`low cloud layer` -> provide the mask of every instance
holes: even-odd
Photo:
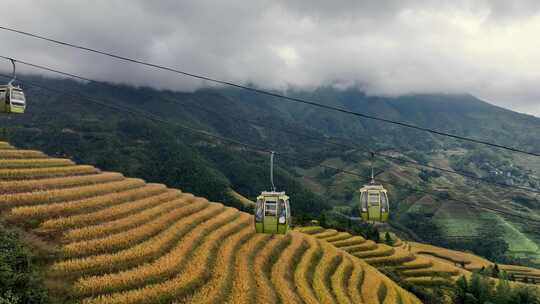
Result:
[[[93,1],[55,1],[5,0],[4,6],[10,8],[9,13],[4,12],[1,25],[39,34],[197,73],[237,82],[250,82],[262,87],[277,89],[293,86],[309,88],[330,84],[342,87],[358,86],[370,94],[385,95],[443,92],[471,93],[503,107],[540,116],[540,1],[475,1],[471,0],[441,1],[382,0],[372,1],[338,0],[334,1],[316,0],[206,1],[202,0],[184,1],[105,0]],[[93,54],[89,54],[0,30],[1,54],[102,80],[180,90],[190,90],[210,84]],[[21,72],[36,72],[21,66]]]

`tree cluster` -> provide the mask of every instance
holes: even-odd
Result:
[[[13,231],[7,229],[0,225],[0,304],[40,304],[47,303],[47,294],[42,284],[40,276],[33,261],[33,258],[29,249],[22,244],[19,234]]]

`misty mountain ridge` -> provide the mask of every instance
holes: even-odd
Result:
[[[43,86],[76,94],[60,94],[29,85],[25,86],[28,102],[27,112],[24,116],[1,117],[0,122],[6,129],[6,139],[19,147],[43,150],[50,155],[66,156],[83,163],[183,189],[216,201],[224,201],[240,207],[228,194],[228,189],[233,189],[251,200],[268,187],[268,155],[244,149],[236,145],[188,132],[174,123],[210,132],[255,146],[287,153],[310,162],[300,162],[278,156],[276,182],[278,188],[294,194],[295,217],[300,223],[303,219],[318,218],[335,208],[354,216],[354,193],[366,181],[330,170],[322,170],[317,164],[345,169],[367,176],[369,163],[365,149],[375,150],[418,162],[469,173],[493,181],[534,188],[540,186],[540,163],[535,158],[465,142],[385,123],[321,109],[243,90],[227,88],[207,88],[192,92],[178,92],[100,83],[84,83],[68,80],[31,77],[33,81]],[[441,245],[478,252],[496,261],[523,259],[523,263],[540,264],[539,247],[540,233],[513,218],[495,216],[448,202],[446,196],[422,195],[405,189],[416,188],[423,190],[448,189],[451,197],[534,217],[540,216],[540,202],[537,197],[522,191],[515,192],[423,168],[380,159],[377,164],[382,179],[392,181],[389,185],[393,202],[392,222],[398,234]],[[540,119],[498,107],[467,94],[419,94],[396,97],[370,96],[356,89],[339,90],[328,86],[311,91],[289,89],[287,95],[374,116],[519,148],[528,151],[540,151]],[[120,106],[143,110],[173,123],[165,124],[92,103],[78,95]],[[491,243],[473,243],[456,237],[476,238],[491,235],[484,227],[498,227],[498,237],[490,237]],[[465,220],[476,229],[459,229]]]

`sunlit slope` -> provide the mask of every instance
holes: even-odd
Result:
[[[436,258],[461,267],[462,264],[466,270],[477,270],[483,267],[489,267],[494,265],[492,262],[476,255],[470,253],[452,250],[440,247],[424,244],[414,242],[410,242],[411,251],[418,255],[428,258]],[[511,265],[504,265],[498,265],[499,269],[503,270],[515,277],[516,281],[523,281],[526,277],[531,282],[534,280],[540,283],[540,269]]]
[[[394,269],[400,273],[408,281],[413,282],[418,285],[451,284],[451,280],[459,275],[459,270],[454,267],[449,267],[446,263],[442,263],[413,254],[405,243],[398,241],[392,246],[376,243],[370,240],[366,240],[360,236],[353,236],[348,233],[338,231],[331,229],[325,229],[321,227],[314,226],[301,228],[298,231],[311,235],[318,239],[326,242],[380,269]]]
[[[66,301],[88,303],[352,303],[420,303],[417,299],[366,263],[350,254],[312,236],[294,231],[285,236],[272,236],[255,234],[251,215],[202,198],[157,184],[148,184],[139,179],[126,178],[120,174],[103,172],[90,166],[78,166],[69,161],[49,158],[40,152],[17,150],[5,143],[0,143],[0,203],[1,215],[11,224],[25,227],[31,233],[41,238],[33,244],[48,253],[43,257],[48,286],[57,302]]]
[[[414,242],[403,242],[398,239],[393,246],[375,243],[360,236],[353,236],[347,233],[316,226],[299,228],[298,231],[305,233],[345,251],[379,269],[392,269],[396,271],[408,281],[417,285],[429,286],[433,285],[450,284],[461,275],[471,276],[470,271],[492,266],[492,262],[472,254]],[[540,282],[540,270],[532,268],[509,265],[499,265],[500,269],[515,276],[516,281],[522,281],[526,276],[530,283],[534,279]]]

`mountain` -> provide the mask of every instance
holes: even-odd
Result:
[[[9,244],[0,253],[0,299],[4,303],[108,303],[325,303],[451,303],[453,296],[460,297],[458,280],[471,280],[471,299],[483,290],[482,298],[497,299],[501,291],[492,289],[493,284],[505,284],[506,303],[512,303],[514,297],[526,295],[533,299],[535,292],[533,285],[540,276],[540,270],[506,265],[493,266],[491,262],[473,255],[419,243],[405,242],[387,233],[384,243],[367,240],[361,236],[317,226],[297,227],[285,235],[255,234],[252,215],[177,189],[112,172],[106,172],[89,165],[79,165],[68,159],[50,157],[40,151],[17,149],[5,142],[0,142],[0,205],[1,215],[0,238]],[[514,283],[500,283],[496,276],[500,273],[510,275]],[[481,267],[485,268],[480,275],[471,273]]]
[[[296,231],[283,235],[256,234],[251,215],[192,194],[158,184],[146,183],[142,179],[126,178],[120,173],[103,172],[94,167],[78,165],[66,159],[50,158],[38,151],[16,149],[0,141],[0,181],[2,218],[11,226],[26,227],[27,240],[33,238],[32,251],[38,254],[42,274],[52,303],[169,303],[173,302],[192,303],[275,303],[279,301],[325,303],[336,301],[335,297],[349,301],[369,303],[422,303],[415,297],[362,260],[315,237]],[[4,269],[7,263],[2,259],[0,265]],[[0,282],[8,281],[3,275]]]
[[[80,96],[85,96],[117,106],[135,108],[151,113],[174,123],[211,132],[256,146],[287,153],[277,159],[276,185],[292,195],[295,220],[299,223],[322,218],[330,225],[341,225],[334,211],[357,217],[354,194],[366,179],[329,169],[334,166],[368,177],[369,161],[365,149],[377,150],[395,159],[377,158],[377,170],[382,172],[378,177],[389,190],[392,201],[392,230],[402,237],[474,252],[498,262],[538,265],[540,261],[538,220],[540,216],[540,202],[537,194],[480,183],[471,179],[401,162],[400,159],[461,171],[496,182],[537,189],[540,184],[540,162],[534,157],[493,149],[370,120],[362,119],[235,89],[219,88],[203,89],[192,93],[165,91],[109,84],[83,83],[66,80],[26,77],[42,86],[72,94],[53,92],[29,85],[26,89],[29,102],[28,114],[1,119],[5,137],[17,146],[42,150],[53,156],[69,157],[75,161],[165,184],[249,211],[249,207],[230,194],[232,189],[251,200],[261,191],[269,188],[268,155],[188,131],[183,127],[146,120],[140,116],[90,102]],[[411,95],[393,98],[369,96],[357,90],[339,90],[328,87],[307,92],[290,88],[286,94],[376,116],[405,122],[442,131],[512,146],[535,152],[540,151],[540,119],[496,107],[469,95]],[[491,212],[485,208],[501,210],[506,213]]]

